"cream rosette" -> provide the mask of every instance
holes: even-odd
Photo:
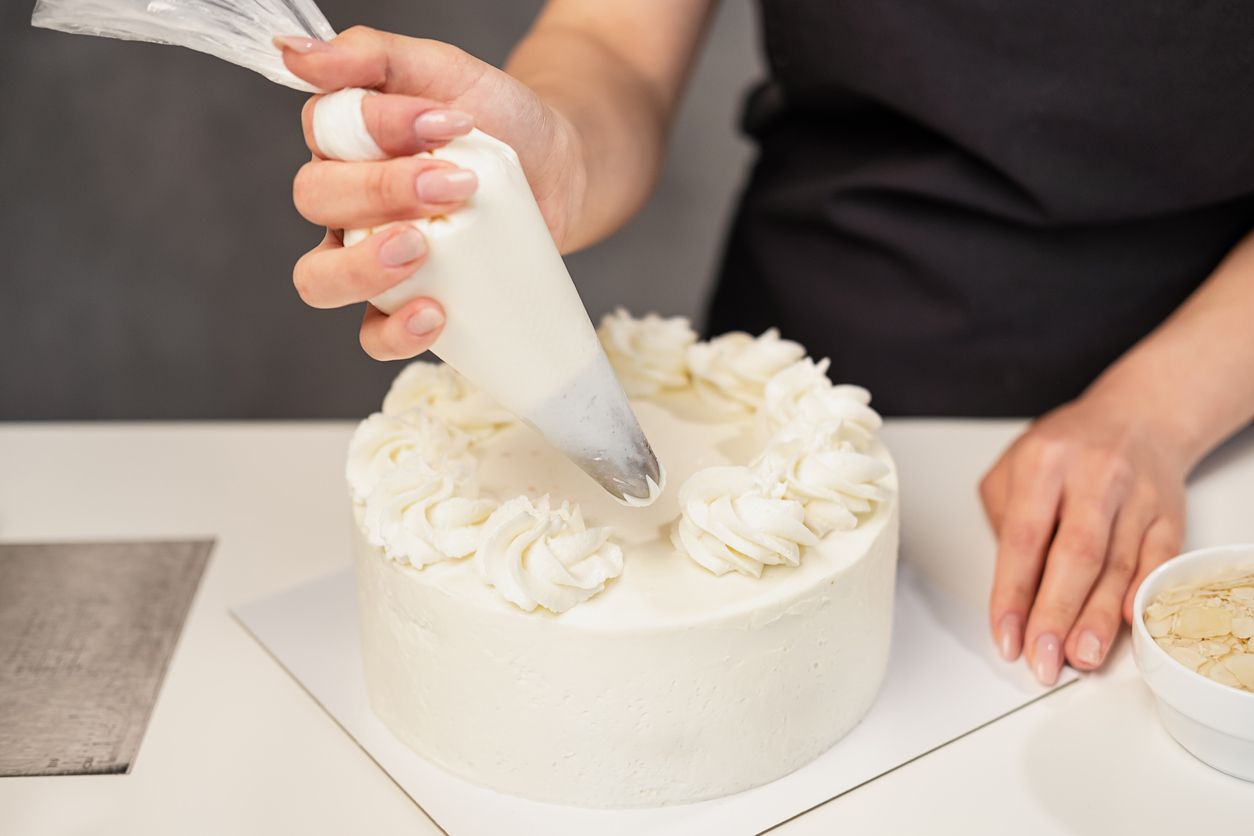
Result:
[[[756,338],[744,332],[731,332],[692,346],[687,351],[688,363],[695,388],[704,399],[730,412],[754,412],[762,406],[766,385],[777,374],[803,357],[806,351],[798,343],[781,339],[777,329],[771,328]]]
[[[465,558],[476,551],[482,539],[483,526],[497,505],[494,501],[480,497],[473,470],[466,461],[450,461],[437,468],[421,457],[412,456],[404,459],[380,479],[364,502],[363,526],[368,542],[382,549],[388,558],[420,568],[442,560]]]
[[[561,613],[601,592],[608,582],[623,572],[623,553],[620,547],[609,540],[610,528],[587,528],[578,506],[565,502],[554,509],[546,494],[535,502],[522,495],[501,505],[486,522],[477,555],[478,564],[483,579],[511,603],[530,613],[538,606],[555,613]]]
[[[381,479],[402,461],[415,456],[431,462],[449,460],[461,461],[468,460],[469,438],[432,415],[415,410],[395,415],[373,414],[359,424],[350,441],[346,469],[346,475],[354,500],[364,502]]]
[[[817,544],[818,538],[805,526],[804,509],[799,501],[782,497],[782,484],[771,484],[753,469],[741,466],[709,467],[693,474],[679,490],[681,516],[673,531],[672,542],[676,549],[716,576],[733,571],[758,578],[767,565],[799,565],[804,547]]]
[[[831,361],[825,358],[817,362],[807,357],[779,371],[765,386],[761,413],[769,432],[775,432],[800,418],[816,428],[835,420],[841,423],[840,438],[852,443],[859,449],[865,449],[882,425],[882,418],[869,406],[871,397],[867,389],[852,385],[833,385],[826,373]]]
[[[418,409],[431,413],[456,429],[465,433],[475,442],[485,440],[514,422],[514,416],[447,364],[415,361],[406,366],[393,382],[383,402],[382,411],[385,415],[397,415],[411,410]]]
[[[816,425],[803,417],[799,417],[773,437],[753,467],[764,479],[783,485],[783,497],[795,500],[803,506],[805,523],[820,538],[835,530],[851,530],[857,527],[861,516],[874,510],[876,504],[889,498],[887,491],[877,483],[891,472],[888,464],[859,450],[840,437],[846,425],[837,418]]]
[[[653,397],[664,391],[686,388],[689,384],[688,349],[696,343],[697,335],[685,317],[664,318],[652,313],[636,319],[622,307],[603,317],[597,330],[602,345],[626,393],[631,397],[644,398]]]

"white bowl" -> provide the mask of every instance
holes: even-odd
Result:
[[[1184,554],[1167,562],[1146,577],[1135,594],[1132,642],[1135,661],[1157,702],[1161,721],[1173,738],[1201,761],[1227,774],[1254,782],[1254,694],[1215,682],[1179,663],[1155,643],[1144,622],[1144,608],[1161,592],[1179,586],[1214,580],[1254,570],[1254,543],[1203,549]]]

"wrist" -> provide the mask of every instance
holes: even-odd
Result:
[[[1162,453],[1168,464],[1186,476],[1224,436],[1211,427],[1204,400],[1191,396],[1179,378],[1155,368],[1152,363],[1140,362],[1141,358],[1126,356],[1099,376],[1080,398],[1151,444]]]

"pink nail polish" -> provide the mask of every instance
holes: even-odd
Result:
[[[1022,636],[1023,620],[1021,616],[1016,613],[1007,613],[999,620],[997,630],[997,640],[999,652],[1005,660],[1012,661],[1018,657],[1022,648]]]
[[[435,308],[428,307],[422,309],[411,317],[406,324],[406,329],[416,336],[426,336],[444,324],[444,318],[441,312]]]
[[[1078,661],[1089,666],[1096,667],[1101,664],[1103,657],[1103,648],[1101,639],[1091,630],[1086,629],[1082,631],[1076,643],[1075,655]]]
[[[417,117],[414,122],[414,130],[419,139],[442,140],[450,139],[463,135],[472,129],[475,121],[471,115],[462,111],[447,109],[436,109],[424,112]]]
[[[1033,673],[1041,684],[1048,686],[1053,685],[1057,679],[1061,666],[1061,648],[1059,639],[1051,633],[1047,633],[1039,635],[1035,642],[1032,663]]]
[[[281,50],[288,50],[300,54],[306,54],[329,50],[331,45],[326,42],[304,36],[277,36],[272,39],[272,43]]]
[[[477,176],[471,171],[463,169],[430,169],[417,176],[415,186],[418,197],[426,203],[449,204],[462,202],[471,196],[477,187]]]
[[[424,255],[427,249],[425,237],[419,232],[411,227],[398,232],[380,246],[378,252],[378,260],[384,267],[396,267],[415,260]]]

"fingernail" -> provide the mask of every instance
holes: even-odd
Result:
[[[427,250],[425,237],[419,232],[411,227],[399,232],[382,244],[378,251],[378,260],[384,267],[396,267],[412,261],[422,256]]]
[[[272,39],[272,43],[281,50],[288,50],[300,54],[307,54],[330,49],[330,44],[324,41],[310,38],[306,36],[277,36]]]
[[[471,196],[477,187],[477,178],[473,171],[462,169],[432,169],[424,172],[416,178],[416,190],[420,199],[428,203],[457,203],[465,200]]]
[[[462,111],[444,109],[428,110],[420,115],[414,121],[414,131],[420,139],[440,140],[453,138],[465,134],[474,127],[474,121],[471,115]]]
[[[997,639],[999,651],[1005,660],[1012,661],[1017,658],[1021,650],[1022,638],[1022,617],[1015,613],[1007,613],[998,621],[997,634]]]
[[[1032,666],[1034,674],[1040,683],[1047,686],[1054,684],[1060,671],[1061,665],[1060,643],[1058,638],[1049,632],[1039,636],[1035,642]]]
[[[1101,664],[1103,656],[1103,649],[1101,639],[1093,632],[1087,629],[1082,631],[1076,643],[1076,657],[1081,663],[1095,667]]]
[[[444,324],[444,315],[436,308],[427,307],[422,309],[411,317],[406,324],[407,330],[417,336],[426,336]]]

